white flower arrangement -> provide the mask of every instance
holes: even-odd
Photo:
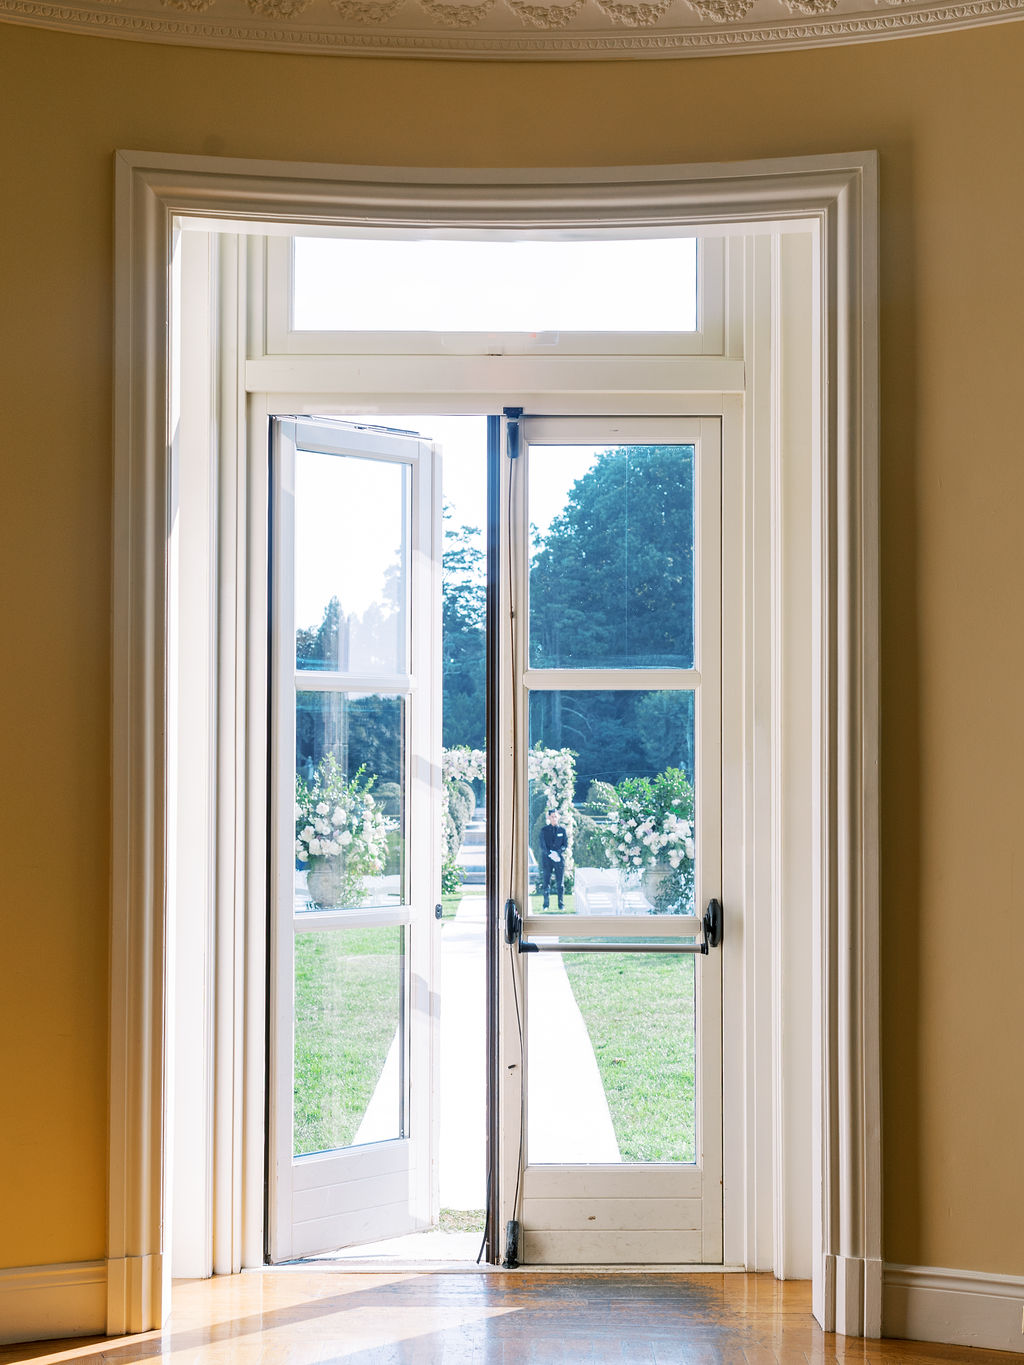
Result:
[[[366,877],[383,873],[388,853],[388,831],[394,824],[383,813],[370,791],[374,778],[365,779],[363,767],[351,778],[347,780],[334,754],[326,754],[317,767],[312,784],[308,784],[297,774],[295,810],[296,826],[295,855],[298,861],[314,867],[330,862],[337,866],[352,904],[357,903]]]
[[[655,910],[679,909],[692,896],[695,855],[692,788],[682,769],[670,768],[652,778],[631,778],[622,780],[615,788],[617,805],[610,813],[605,835],[606,850],[612,865],[629,874],[638,875],[652,869],[662,869],[668,874],[657,892]]]
[[[443,750],[442,772],[445,781],[459,780],[469,782],[484,779],[486,774],[486,752],[478,749],[472,750],[464,745]]]
[[[565,747],[559,750],[547,749],[537,745],[528,752],[528,775],[532,788],[544,793],[546,809],[557,811],[558,822],[566,830],[568,843],[564,854],[566,873],[570,876],[574,869],[574,813],[573,802],[575,783],[575,752]]]
[[[573,825],[573,801],[575,781],[575,753],[565,748],[558,750],[546,749],[538,745],[528,752],[528,777],[532,785],[544,793],[546,806],[558,811],[559,821],[566,829],[569,842],[565,855],[567,871],[572,871]],[[484,750],[458,746],[443,750],[442,772],[445,783],[455,780],[470,782],[486,779],[486,754]]]
[[[628,870],[639,870],[666,863],[675,871],[686,860],[692,861],[694,857],[693,826],[691,821],[680,818],[676,812],[668,812],[661,821],[654,817],[641,818],[637,813],[624,814],[620,811],[611,813],[608,827],[609,853],[616,865]]]

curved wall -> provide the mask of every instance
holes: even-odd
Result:
[[[0,1267],[95,1259],[105,1254],[111,451],[112,151],[120,148],[377,165],[557,166],[719,161],[874,148],[882,155],[882,809],[886,1257],[889,1261],[1024,1275],[1024,1097],[1019,1062],[1024,1023],[1021,829],[1024,825],[1024,660],[1020,338],[1024,307],[1021,236],[1024,219],[1024,25],[1010,24],[954,34],[816,51],[666,62],[487,64],[271,55],[177,48],[0,26],[0,81],[6,107],[0,138],[0,371],[4,383],[0,574],[5,666],[0,675],[0,836],[4,980],[0,1003],[4,1120],[0,1127]]]

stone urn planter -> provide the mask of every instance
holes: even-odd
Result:
[[[670,888],[666,884],[671,877],[671,869],[668,865],[655,864],[645,869],[642,875],[642,889],[645,897],[654,909],[661,909],[663,901],[670,892]]]
[[[322,909],[342,908],[354,904],[351,879],[346,876],[346,867],[344,858],[315,858],[311,860],[307,875],[307,883],[310,899]]]

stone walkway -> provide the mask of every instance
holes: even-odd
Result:
[[[484,897],[464,895],[455,918],[442,925],[441,972],[441,1093],[439,1175],[441,1207],[455,1209],[483,1209],[486,1199],[486,1018],[484,932]],[[617,1163],[619,1153],[601,1079],[587,1030],[559,954],[543,954],[529,959],[528,1153],[531,1163]],[[393,1136],[397,1105],[398,1057],[396,1037],[356,1138],[357,1144]]]

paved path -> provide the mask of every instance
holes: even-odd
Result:
[[[463,896],[455,919],[442,925],[441,974],[441,1102],[439,1172],[441,1207],[457,1209],[484,1208],[486,1175],[486,1030],[483,896]],[[531,1163],[615,1163],[620,1159],[605,1095],[587,1030],[559,954],[541,954],[529,959],[529,1036],[528,1152]],[[398,1074],[396,1037],[355,1142],[359,1143],[394,1135]]]

